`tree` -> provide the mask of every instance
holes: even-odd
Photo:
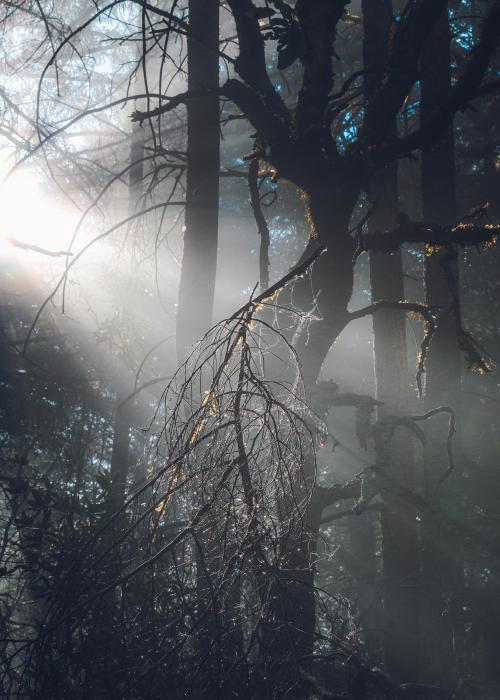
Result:
[[[130,387],[119,387],[116,391],[116,412],[114,424],[114,432],[110,471],[110,483],[108,497],[108,517],[121,507],[124,501],[130,464],[130,445],[131,409],[127,401],[130,391]],[[134,125],[131,138],[129,182],[129,216],[133,214],[140,201],[144,172],[144,146],[142,136],[137,125]]]
[[[220,157],[219,150],[219,4],[218,0],[191,0],[189,7],[190,30],[188,34],[188,90],[191,96],[187,104],[187,169],[184,247],[177,316],[177,351],[180,362],[185,358],[189,346],[201,337],[211,324],[217,261]]]
[[[250,122],[255,146],[245,158],[266,164],[272,180],[287,179],[300,188],[307,203],[311,237],[297,265],[282,280],[251,300],[213,330],[181,367],[163,395],[166,417],[156,442],[163,462],[121,509],[130,520],[118,543],[124,564],[122,576],[111,575],[105,560],[110,551],[102,531],[92,532],[85,550],[61,586],[66,607],[54,603],[46,633],[34,640],[34,661],[55,670],[58,660],[55,642],[62,624],[80,659],[89,648],[87,638],[74,630],[91,630],[104,595],[116,587],[122,595],[126,659],[139,659],[140,670],[121,679],[120,691],[155,694],[170,680],[174,696],[199,691],[207,667],[213,670],[212,695],[241,686],[262,695],[300,697],[322,692],[315,677],[317,605],[320,597],[314,586],[320,526],[331,516],[324,509],[355,498],[355,513],[378,507],[377,496],[392,504],[398,496],[411,519],[415,508],[449,528],[451,523],[389,470],[390,452],[396,430],[405,428],[421,439],[420,423],[450,409],[436,408],[416,418],[387,415],[373,423],[374,399],[341,392],[335,383],[317,381],[326,355],[350,320],[387,311],[418,313],[426,326],[417,370],[419,387],[435,328],[434,310],[423,304],[384,298],[358,310],[350,310],[354,262],[363,252],[389,256],[406,243],[452,248],[491,243],[499,228],[474,219],[470,224],[433,226],[401,218],[391,230],[349,228],[362,194],[399,159],[441,141],[456,112],[480,97],[500,32],[500,2],[492,0],[481,36],[451,91],[415,131],[400,137],[392,127],[419,78],[418,68],[425,44],[447,5],[441,0],[409,1],[395,26],[379,89],[366,100],[364,112],[353,108],[364,92],[355,73],[334,93],[333,61],[336,36],[347,2],[338,0],[298,0],[294,8],[279,0],[258,7],[250,0],[227,0],[236,33],[234,54],[230,38],[220,54],[230,67],[228,79],[215,92],[238,111],[228,116]],[[322,415],[333,405],[356,408],[356,433],[363,444],[372,439],[376,448],[375,463],[347,484],[316,483],[316,453],[322,432],[321,421],[308,410],[306,402]],[[391,680],[372,670],[369,661],[342,642],[335,653],[354,668],[354,680],[346,692],[360,698],[373,682],[387,693],[399,693]],[[166,35],[197,37],[175,2],[168,8],[142,5],[152,21],[150,46]],[[212,88],[193,91],[188,84],[187,92],[157,95],[158,106],[134,112],[134,122],[162,125],[165,115],[181,105],[214,97]],[[276,42],[280,70],[300,61],[304,73],[300,90],[288,104],[270,78],[266,41]],[[221,652],[236,627],[248,644],[235,667],[225,668]],[[218,626],[209,658],[195,653],[196,639],[214,618]],[[349,144],[336,138],[347,115],[355,136]],[[464,351],[484,362],[470,335],[460,335]],[[213,273],[206,283],[207,295],[197,299],[200,309],[212,304]],[[151,669],[139,648],[145,639],[152,651]],[[209,552],[198,535],[209,529],[213,536]],[[59,669],[58,681],[66,691],[72,684]],[[149,608],[140,605],[143,590],[151,591]],[[245,609],[249,615],[240,625],[234,611]],[[202,593],[192,584],[201,575],[206,583]],[[87,22],[93,23],[106,11],[100,7]],[[214,237],[210,237],[210,259],[213,272]],[[327,620],[336,625],[331,609],[325,604]],[[269,312],[274,310],[279,326],[275,328]],[[196,315],[204,323],[209,312]],[[298,367],[306,388],[302,393]],[[62,42],[75,38],[72,31]],[[162,64],[170,58],[164,50]]]
[[[384,643],[387,668],[396,679],[417,679],[419,615],[418,600],[418,586],[419,564],[416,510],[407,505],[403,508],[396,500],[388,498],[381,518],[383,557],[384,597]],[[373,320],[374,334],[375,371],[377,387],[376,398],[384,404],[378,410],[379,416],[408,415],[408,368],[405,317],[396,311],[386,310],[375,315]],[[365,124],[368,130],[372,120],[377,120],[371,109],[371,102],[381,85],[388,60],[394,23],[392,3],[382,2],[363,2],[364,37],[364,72],[366,108]],[[397,162],[392,162],[374,178],[368,191],[372,213],[367,223],[369,230],[378,231],[392,230],[397,224],[399,211]],[[402,254],[400,248],[391,255],[370,254],[370,275],[373,301],[384,299],[396,302],[405,299]],[[415,482],[412,444],[400,430],[395,436],[387,467],[394,478],[407,489],[413,490]],[[395,118],[385,132],[392,140],[396,139],[398,131]]]
[[[422,592],[422,672],[426,681],[439,683],[447,687],[456,687],[458,682],[456,649],[458,631],[453,629],[452,610],[457,603],[460,575],[460,562],[459,545],[456,539],[446,541],[424,517],[422,532],[423,541],[422,564],[423,587]],[[458,410],[460,402],[461,359],[458,346],[454,315],[454,300],[446,277],[452,275],[452,285],[458,290],[458,260],[451,260],[448,250],[425,258],[426,304],[441,309],[437,332],[429,353],[425,390],[427,411],[438,403],[451,406]],[[439,225],[452,225],[457,219],[455,187],[454,124],[450,124],[442,140],[422,151],[422,199],[424,220]],[[447,8],[442,13],[423,52],[421,74],[421,121],[428,119],[451,89],[450,33]],[[436,466],[444,461],[440,442],[443,426],[437,423],[428,427],[425,460],[425,492],[429,502],[440,502],[440,477]]]

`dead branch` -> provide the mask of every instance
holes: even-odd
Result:
[[[32,251],[46,256],[55,257],[66,257],[74,255],[72,252],[62,250],[58,251],[54,251],[43,248],[36,245],[26,243],[13,238],[7,238],[6,240],[15,247],[28,251]]]
[[[259,262],[260,280],[261,292],[269,287],[269,267],[270,263],[269,258],[270,234],[267,222],[262,210],[258,179],[259,169],[259,163],[258,159],[254,159],[250,163],[248,175],[248,181],[251,206],[257,226],[258,233],[260,237],[260,245]]]
[[[386,309],[398,310],[407,313],[419,314],[424,320],[424,335],[417,360],[417,368],[416,379],[419,396],[422,396],[422,379],[425,372],[425,364],[430,344],[434,335],[436,328],[436,318],[435,311],[426,305],[418,303],[413,303],[405,301],[389,301],[383,300],[374,302],[374,303],[362,309],[349,313],[349,320],[354,320],[377,312]]]
[[[376,231],[365,234],[361,237],[360,244],[356,256],[365,251],[388,254],[395,251],[405,244],[423,245],[427,247],[427,254],[431,254],[437,249],[451,246],[470,247],[478,248],[482,246],[487,249],[496,243],[497,238],[500,233],[500,225],[493,223],[481,225],[469,223],[460,223],[450,227],[443,227],[428,223],[411,221],[402,216],[398,227],[391,231]]]

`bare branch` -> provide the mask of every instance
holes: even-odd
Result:
[[[436,318],[434,310],[424,304],[407,302],[408,301],[391,301],[381,300],[359,310],[349,313],[349,319],[354,320],[377,312],[386,309],[400,310],[406,313],[415,313],[421,315],[424,320],[424,337],[422,341],[419,355],[417,359],[417,368],[416,379],[419,396],[422,396],[422,379],[425,372],[425,363],[430,345],[436,329]]]
[[[399,226],[391,231],[375,231],[363,235],[356,255],[363,251],[369,251],[375,253],[390,253],[396,251],[404,244],[420,244],[428,246],[428,254],[438,247],[446,247],[456,245],[464,247],[479,247],[482,243],[486,248],[495,243],[500,231],[500,225],[492,223],[483,225],[460,223],[451,227],[444,227],[424,222],[413,222],[401,216]]]
[[[297,14],[304,38],[305,47],[304,56],[304,72],[303,85],[299,95],[297,110],[297,123],[300,133],[305,136],[311,130],[325,132],[325,113],[333,83],[333,71],[332,67],[333,45],[338,23],[344,13],[347,0],[298,0],[296,6]]]
[[[230,320],[234,319],[240,316],[252,307],[257,307],[268,300],[272,299],[291,281],[305,274],[308,270],[326,250],[326,246],[319,246],[308,258],[294,268],[288,273],[274,284],[258,296],[248,302],[235,312],[230,318]]]
[[[221,90],[222,94],[234,102],[257,131],[260,137],[266,142],[274,145],[287,140],[288,136],[287,131],[283,129],[283,122],[268,110],[258,93],[254,89],[235,79],[230,79],[224,85]]]
[[[371,95],[366,107],[366,119],[361,141],[365,147],[384,142],[386,131],[386,125],[394,119],[418,77],[418,63],[424,43],[442,12],[446,11],[448,0],[419,0],[407,4],[401,20],[396,26],[392,47],[385,72],[380,82],[380,88]]]
[[[13,238],[8,238],[4,240],[6,240],[12,245],[16,247],[20,248],[24,250],[36,252],[47,256],[54,257],[66,257],[74,255],[72,252],[63,250],[57,251],[53,251],[40,247],[36,245],[26,243]]]
[[[132,122],[139,122],[141,126],[145,120],[170,112],[181,105],[185,105],[189,100],[211,95],[216,96],[221,94],[220,90],[215,91],[211,90],[201,90],[197,91],[187,91],[171,97],[162,97],[167,100],[167,104],[161,106],[152,110],[146,111],[134,111],[130,117]]]
[[[227,0],[234,18],[238,37],[239,55],[235,63],[236,71],[245,83],[261,96],[265,105],[273,116],[279,116],[282,123],[282,130],[289,121],[289,113],[284,103],[272,84],[267,71],[264,41],[259,24],[257,9],[251,0]]]
[[[255,159],[250,162],[248,176],[248,180],[251,206],[257,226],[258,231],[261,240],[260,244],[259,265],[261,290],[263,291],[269,287],[269,255],[270,237],[269,228],[265,217],[262,210],[258,179],[259,161]]]
[[[405,137],[382,146],[374,156],[375,161],[379,165],[395,157],[407,154],[414,150],[429,147],[436,143],[443,137],[457,112],[467,106],[469,102],[481,95],[481,84],[487,72],[491,59],[500,41],[500,0],[495,0],[483,22],[483,31],[480,39],[472,51],[471,57],[465,67],[462,75],[452,89],[449,96],[435,112],[433,116],[415,132]],[[485,85],[487,95],[488,90]]]

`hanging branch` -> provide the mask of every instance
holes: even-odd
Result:
[[[366,449],[367,443],[367,439],[370,433],[372,417],[377,406],[383,405],[383,402],[376,400],[369,396],[350,392],[346,393],[340,392],[337,384],[331,380],[318,382],[309,392],[309,401],[312,408],[319,414],[325,415],[331,407],[355,407],[355,434],[359,441],[361,446]],[[339,444],[335,437],[333,441]]]
[[[389,416],[379,421],[371,430],[371,435],[375,440],[377,455],[377,461],[381,464],[389,462],[390,445],[393,439],[395,431],[399,427],[404,427],[413,432],[423,445],[427,441],[424,432],[418,427],[417,423],[426,421],[438,415],[445,414],[449,416],[448,431],[446,442],[447,462],[447,468],[443,475],[439,478],[439,483],[444,482],[454,469],[454,462],[452,450],[452,444],[453,438],[456,432],[456,416],[455,412],[451,407],[445,406],[441,406],[433,409],[421,415],[397,417],[398,416]]]
[[[252,299],[241,307],[228,320],[232,320],[242,315],[251,307],[257,307],[268,300],[272,300],[292,280],[302,277],[327,249],[327,245],[319,245],[314,252],[298,265],[293,268],[279,280],[266,290],[256,297]]]
[[[404,500],[413,504],[420,510],[428,511],[431,507],[427,501],[401,484],[389,472],[387,468],[390,463],[390,449],[397,427],[403,427],[411,431],[421,442],[425,444],[425,434],[416,423],[426,421],[438,415],[446,414],[449,416],[448,431],[446,442],[447,468],[438,481],[440,485],[447,479],[454,469],[454,461],[452,449],[452,443],[456,430],[456,414],[450,407],[444,406],[433,409],[423,415],[409,416],[388,416],[377,422],[370,431],[370,437],[374,440],[377,459],[376,464],[365,468],[356,478],[345,484],[335,484],[329,487],[318,487],[315,497],[314,504],[322,510],[343,500],[354,498],[355,502],[353,507],[322,516],[321,524],[326,524],[353,514],[359,515],[368,510],[383,510],[383,504],[370,504],[375,497],[387,490],[393,491]]]
[[[248,177],[248,181],[251,206],[257,226],[260,237],[259,269],[260,275],[260,287],[262,292],[269,287],[269,268],[270,264],[269,257],[270,235],[268,224],[262,210],[262,203],[259,188],[258,178],[259,166],[259,160],[255,159],[250,162]]]
[[[424,321],[424,335],[417,360],[416,382],[419,396],[423,395],[422,380],[425,370],[425,363],[427,358],[429,347],[436,329],[436,315],[435,310],[424,304],[404,301],[390,301],[382,300],[356,311],[349,313],[349,320],[353,320],[358,319],[385,309],[399,310],[407,313],[420,315]]]
[[[457,253],[456,246],[447,246],[443,255],[440,263],[443,269],[446,281],[450,294],[452,302],[452,309],[455,326],[455,330],[459,347],[466,357],[468,368],[481,374],[491,371],[490,363],[490,359],[482,355],[488,355],[479,344],[463,326],[460,296],[459,285],[454,263],[457,261]]]
[[[463,326],[458,282],[452,263],[456,260],[458,247],[471,247],[488,249],[495,245],[500,234],[500,225],[490,222],[481,225],[477,223],[465,223],[465,219],[473,219],[477,221],[486,215],[488,203],[474,210],[466,217],[450,228],[427,223],[410,221],[406,215],[401,214],[399,218],[399,226],[391,231],[364,233],[358,229],[358,247],[355,255],[355,259],[363,252],[390,254],[398,249],[404,244],[420,244],[425,246],[426,254],[431,255],[444,249],[441,264],[452,301],[452,308],[458,345],[465,356],[470,369],[483,373],[490,371],[491,359],[488,354]]]

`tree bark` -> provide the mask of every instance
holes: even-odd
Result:
[[[458,554],[460,547],[459,541],[452,542],[424,517],[422,523],[422,639],[421,650],[422,680],[453,689],[458,681],[454,646],[453,611],[452,593],[460,577],[460,562],[452,558]],[[436,333],[428,354],[425,391],[425,409],[429,410],[439,405],[446,405],[456,408],[459,401],[461,361],[452,310],[452,300],[442,266],[443,254],[439,253],[425,258],[425,291],[427,304],[441,309]],[[423,150],[421,171],[423,215],[424,220],[441,225],[452,225],[456,220],[454,133],[451,125],[443,138],[436,146]],[[447,12],[445,10],[430,37],[422,57],[421,74],[421,123],[427,121],[451,90],[450,37]],[[443,495],[439,480],[446,468],[442,437],[445,427],[438,419],[427,426],[424,465],[425,494],[429,503],[438,505]],[[458,277],[458,265],[453,263],[453,273]]]
[[[218,236],[219,179],[220,161],[219,100],[216,93],[219,87],[219,0],[189,0],[188,69],[188,90],[193,93],[207,91],[206,95],[191,98],[187,104],[187,171],[184,246],[177,312],[177,352],[179,362],[184,359],[190,345],[201,337],[211,325],[216,273]]]
[[[187,100],[187,135],[186,198],[183,253],[176,324],[177,363],[182,363],[188,355],[192,345],[202,337],[212,324],[213,307],[217,265],[220,151],[219,99],[217,93],[219,86],[219,0],[189,0],[189,33],[187,38],[188,92],[198,95]],[[214,608],[208,612],[200,628],[197,652],[204,661],[200,677],[201,687],[196,690],[194,697],[215,698],[221,690],[220,686],[223,661],[221,648],[219,610]],[[200,546],[195,549],[197,593],[201,601],[209,600],[210,580],[215,578],[219,553],[218,542],[211,541],[210,531],[198,533]]]
[[[415,681],[418,644],[418,583],[419,569],[418,542],[415,510],[407,505],[404,510],[394,497],[387,493],[383,495],[387,505],[381,516],[383,550],[384,608],[383,638],[386,664],[389,672],[400,681]],[[375,314],[373,318],[376,398],[385,405],[377,410],[379,419],[392,415],[404,415],[408,413],[408,371],[406,341],[406,319],[400,313],[388,310]],[[371,97],[383,79],[389,55],[390,39],[393,26],[392,3],[385,0],[363,0],[364,39],[363,49],[364,57],[366,108],[366,125],[369,132],[371,127]],[[377,175],[376,181],[371,183],[368,195],[375,210],[368,222],[369,228],[375,231],[391,230],[396,224],[399,205],[398,194],[397,163],[393,162]],[[398,301],[405,299],[402,257],[400,249],[391,255],[370,254],[370,276],[373,301],[382,300]],[[414,480],[413,450],[410,440],[397,432],[393,441],[389,465],[383,465],[402,486],[412,489]],[[386,126],[388,137],[395,140],[397,134],[396,121]]]
[[[131,425],[130,404],[122,405],[129,392],[119,385],[116,392],[116,404],[110,475],[110,485],[108,497],[107,512],[108,517],[123,504],[125,496],[126,486],[129,469],[130,433]],[[143,134],[140,126],[135,122],[132,132],[130,155],[129,186],[129,200],[128,204],[129,214],[134,212],[141,195],[144,170],[143,154],[144,150]],[[122,381],[118,375],[115,380],[118,385]]]
[[[312,274],[312,283],[308,280],[298,280],[294,289],[293,300],[295,305],[304,310],[314,309],[322,319],[312,322],[308,330],[298,340],[296,346],[307,393],[312,393],[325,358],[348,321],[347,305],[352,294],[354,241],[348,231],[349,220],[359,192],[352,182],[341,184],[328,182],[314,188],[308,195],[308,217],[311,229],[310,243],[302,257],[306,259],[318,245],[327,244],[329,249],[315,263]],[[313,689],[307,675],[312,669],[316,620],[316,596],[314,588],[318,554],[317,549],[321,518],[325,506],[320,491],[315,489],[307,512],[301,536],[291,538],[282,543],[280,554],[282,563],[272,590],[268,620],[263,630],[260,654],[265,666],[265,675],[293,700],[300,700],[309,696]],[[304,467],[309,478],[314,479],[314,466],[310,464]]]

